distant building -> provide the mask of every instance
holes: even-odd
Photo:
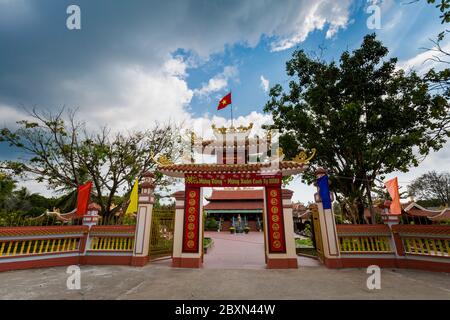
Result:
[[[427,224],[438,224],[444,221],[450,221],[450,208],[426,208],[420,205],[415,202],[409,202],[411,203],[402,204],[402,219],[404,223]],[[377,216],[382,215],[383,209],[379,206],[374,206],[374,211]],[[367,207],[364,212],[364,215],[366,219],[370,220],[370,211]]]
[[[441,209],[437,208],[425,208],[414,202],[413,202],[406,205],[403,209],[403,214],[407,215],[410,218],[423,220],[428,221],[431,223],[440,223],[444,221],[450,221],[450,208],[445,208]]]
[[[240,216],[240,220],[244,226],[248,226],[251,231],[256,231],[261,228],[263,208],[264,208],[264,189],[213,189],[210,197],[206,197],[206,201],[210,202],[203,207],[208,217],[212,217],[221,222],[221,230],[226,231],[234,224],[236,226]]]

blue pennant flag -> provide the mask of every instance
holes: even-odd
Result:
[[[331,209],[331,201],[329,188],[328,177],[329,176],[325,175],[316,180],[319,188],[319,194],[322,201],[323,207],[323,209]]]

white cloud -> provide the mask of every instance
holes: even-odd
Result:
[[[262,89],[266,92],[270,91],[269,90],[269,80],[267,79],[262,75],[260,76],[261,84],[262,85],[260,85]]]
[[[19,29],[19,40],[9,41],[12,37],[0,32],[0,39],[9,40],[2,44],[9,48],[8,52],[21,51],[20,60],[17,55],[4,56],[3,65],[7,69],[0,74],[0,102],[11,101],[29,106],[52,107],[64,106],[80,109],[80,116],[99,125],[107,124],[120,128],[147,127],[154,120],[187,118],[188,114],[186,108],[194,94],[203,97],[227,88],[232,80],[237,81],[238,71],[236,66],[228,66],[219,74],[211,78],[199,88],[189,88],[187,84],[187,68],[196,67],[210,58],[212,54],[222,52],[225,47],[240,44],[246,46],[256,46],[264,34],[273,41],[273,49],[277,51],[289,48],[305,40],[311,31],[329,26],[327,36],[331,36],[348,21],[350,0],[341,1],[321,0],[316,2],[292,0],[281,4],[275,0],[235,1],[220,5],[210,2],[195,4],[184,1],[153,4],[113,4],[104,12],[99,4],[92,2],[83,5],[83,12],[103,12],[101,19],[93,19],[90,29],[73,39],[72,34],[61,37],[53,21],[54,10],[47,10],[47,5],[32,5],[24,0],[17,2],[2,0],[17,12],[25,4],[32,9],[33,15],[19,21],[8,19],[8,28],[14,29],[23,24],[27,29]],[[48,51],[56,38],[62,51]],[[172,54],[180,49],[188,53],[184,60]],[[135,18],[131,20],[121,18],[124,13]],[[41,44],[37,47],[32,45],[31,37]],[[31,63],[40,57],[46,57],[39,63]],[[37,24],[27,28],[35,19]]]
[[[426,50],[409,59],[403,61],[399,61],[397,68],[399,69],[403,69],[406,71],[414,70],[421,74],[426,72],[432,68],[438,69],[446,67],[447,65],[438,61],[439,58],[445,61],[449,61],[450,59],[446,56],[440,52],[436,51],[437,47],[432,47],[431,50]],[[440,47],[446,52],[450,52],[450,41]]]
[[[194,94],[204,97],[208,96],[212,93],[218,92],[222,90],[228,88],[229,80],[236,79],[239,73],[237,67],[233,66],[226,66],[222,72],[216,75],[212,78],[199,89],[194,89]]]
[[[105,79],[113,79],[113,83],[103,82],[93,83],[87,79],[81,79],[66,81],[62,84],[66,90],[77,94],[77,98],[81,105],[78,116],[83,119],[87,119],[88,124],[102,125],[106,124],[111,127],[120,130],[146,128],[151,127],[153,121],[164,121],[169,120],[180,122],[189,117],[186,107],[190,102],[193,96],[193,91],[189,89],[186,80],[186,64],[178,58],[169,58],[160,69],[148,70],[139,65],[129,65],[111,66],[104,75]],[[109,87],[117,87],[117,91],[109,92]]]
[[[288,49],[306,40],[309,33],[317,29],[322,30],[328,24],[328,29],[326,33],[326,38],[330,38],[336,34],[339,29],[346,27],[349,22],[349,7],[352,1],[348,0],[342,1],[335,1],[331,2],[325,1],[318,1],[310,2],[310,5],[302,7],[300,12],[293,10],[290,14],[286,13],[288,19],[290,19],[290,24],[287,30],[283,26],[279,26],[274,30],[274,34],[279,34],[280,31],[283,30],[282,34],[286,34],[286,30],[290,35],[272,43],[272,51],[280,51]]]
[[[231,120],[226,118],[217,116],[215,115],[211,117],[204,115],[206,116],[195,118],[190,118],[186,125],[186,129],[192,130],[199,136],[201,136],[207,139],[213,137],[213,131],[211,127],[213,124],[217,127],[227,126],[226,127],[231,126]],[[245,116],[240,116],[232,121],[235,127],[242,125],[247,126],[251,123],[253,123],[253,128],[250,135],[262,135],[264,132],[261,125],[273,124],[271,115],[258,112],[254,111],[249,114]]]
[[[404,13],[403,11],[396,11],[392,16],[386,23],[382,23],[382,27],[384,32],[389,32],[393,29],[397,27],[402,21]]]
[[[0,127],[9,126],[14,125],[15,121],[22,120],[28,118],[28,117],[25,112],[7,105],[1,104],[0,105],[0,112],[1,118]]]

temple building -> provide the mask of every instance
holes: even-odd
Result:
[[[221,231],[227,231],[232,226],[236,227],[240,220],[241,221],[241,225],[250,227],[250,231],[258,231],[262,229],[262,216],[264,205],[264,189],[239,188],[229,188],[225,189],[213,189],[211,196],[205,198],[209,203],[204,206],[204,210],[206,213],[208,218],[214,218],[219,224]]]

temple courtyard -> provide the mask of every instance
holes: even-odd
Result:
[[[170,268],[170,260],[160,260],[141,267],[117,266],[81,266],[81,290],[68,290],[65,284],[69,275],[64,267],[10,271],[0,273],[0,299],[192,299],[374,299],[450,299],[450,274],[402,269],[383,269],[381,273],[381,289],[369,290],[366,285],[368,275],[365,269],[328,269],[313,259],[299,257],[299,269],[280,270],[264,268],[263,238],[261,233],[232,235],[224,232],[211,232],[204,235],[213,237],[215,244],[205,256],[203,269]]]

